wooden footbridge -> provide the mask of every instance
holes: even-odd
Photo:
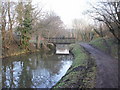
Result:
[[[75,43],[75,38],[71,38],[63,37],[55,37],[53,38],[45,38],[49,43],[58,44],[70,44]]]

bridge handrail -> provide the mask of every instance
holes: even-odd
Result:
[[[66,44],[75,43],[75,41],[76,41],[74,37],[48,37],[50,38],[46,37],[44,38],[50,43],[62,44]]]
[[[74,39],[76,38],[66,37],[63,38],[63,37],[58,38],[60,37],[54,37],[56,38],[52,37],[48,38],[45,37],[45,39]]]

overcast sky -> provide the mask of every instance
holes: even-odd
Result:
[[[72,23],[73,20],[76,19],[82,19],[86,21],[86,23],[90,21],[89,20],[84,14],[83,16],[83,12],[89,9],[89,3],[92,3],[93,4],[97,1],[99,0],[32,0],[33,5],[34,4],[38,4],[41,8],[41,4],[42,6],[44,9],[44,10],[53,11],[59,16],[61,17],[61,19],[68,28],[71,27]],[[17,0],[9,0],[12,1],[19,1]]]
[[[66,24],[64,25],[67,25],[67,27],[71,27],[71,26],[73,19],[77,18],[79,19],[83,18],[82,19],[86,20],[89,19],[84,16],[86,15],[81,14],[88,9],[89,9],[89,4],[87,3],[91,2],[89,3],[93,3],[97,0],[33,0],[33,3],[36,4],[36,3],[39,4],[39,2],[42,3],[43,7],[44,5],[44,9],[54,11],[57,15],[61,17],[62,21]]]

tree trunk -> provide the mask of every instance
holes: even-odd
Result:
[[[5,53],[6,44],[5,39],[5,26],[2,25],[2,54],[4,57]]]
[[[9,46],[13,40],[13,35],[12,26],[12,22],[10,12],[10,2],[8,2],[8,12],[9,24],[10,24],[9,27],[9,44],[8,42]]]

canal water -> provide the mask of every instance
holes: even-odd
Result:
[[[35,54],[31,54],[23,55],[15,57],[7,58],[2,60],[2,87],[5,88],[50,88],[56,84],[65,74],[67,70],[68,70],[71,65],[73,60],[73,56],[71,55],[56,55],[52,53],[47,54],[33,53]]]

